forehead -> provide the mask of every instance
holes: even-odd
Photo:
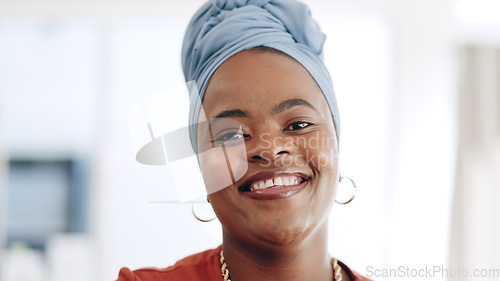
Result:
[[[237,54],[225,61],[214,73],[208,85],[203,101],[203,107],[208,117],[217,111],[233,108],[247,108],[257,110],[273,106],[284,100],[298,98],[306,100],[322,112],[329,115],[330,111],[321,90],[309,73],[302,65],[287,55],[274,52],[254,50],[248,50]]]

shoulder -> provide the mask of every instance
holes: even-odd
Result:
[[[125,267],[120,270],[118,279],[115,281],[155,281],[159,280],[172,281],[195,280],[220,281],[221,277],[219,262],[220,245],[218,248],[205,251],[185,258],[180,260],[172,266],[164,268],[143,268],[132,271]]]
[[[339,263],[343,270],[348,274],[352,281],[372,281],[372,280],[367,278],[352,270],[346,265],[340,261],[339,262]]]
[[[352,278],[353,276],[352,280],[355,281],[371,281],[373,280],[369,279],[368,278],[361,275],[353,271],[352,274]]]

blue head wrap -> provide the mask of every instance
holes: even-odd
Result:
[[[196,127],[203,98],[209,81],[212,75],[221,64],[232,56],[244,50],[260,46],[269,47],[280,51],[295,59],[309,72],[321,89],[329,105],[331,111],[338,137],[340,130],[339,117],[337,104],[330,75],[323,62],[323,45],[326,37],[321,31],[316,21],[312,18],[309,8],[304,4],[294,0],[214,0],[204,4],[193,17],[186,31],[182,51],[182,65],[186,82],[194,82],[198,91],[190,91],[190,125],[191,142],[195,150],[197,142]]]

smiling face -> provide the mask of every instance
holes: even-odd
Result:
[[[255,50],[247,50],[235,55],[223,63],[212,76],[203,101],[204,114],[211,122],[211,133],[203,133],[203,128],[199,127],[198,141],[201,151],[215,147],[215,151],[223,151],[226,157],[214,157],[208,153],[199,155],[200,166],[209,192],[209,200],[222,224],[225,237],[252,245],[267,243],[275,245],[285,245],[304,239],[325,223],[334,200],[338,181],[338,152],[336,135],[329,107],[320,89],[308,72],[297,62],[288,56],[274,52]],[[229,181],[223,179],[228,178],[228,162],[230,167]],[[225,188],[220,188],[222,181]]]

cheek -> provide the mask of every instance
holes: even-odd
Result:
[[[227,165],[224,159],[205,157],[207,156],[200,156],[200,166],[204,181],[207,192],[207,194],[211,194],[220,190],[227,186],[231,185],[232,181],[229,173]]]
[[[207,194],[211,194],[233,185],[235,181],[239,180],[246,172],[249,166],[243,161],[241,156],[245,151],[241,150],[245,148],[243,144],[242,146],[228,147],[224,150],[220,147],[214,148],[199,154],[199,158],[200,166],[207,191]]]
[[[307,142],[307,146],[302,146],[303,155],[306,155],[309,167],[313,170],[315,176],[313,182],[315,187],[313,204],[317,207],[319,212],[324,212],[325,208],[330,209],[333,204],[338,188],[338,179],[339,175],[338,162],[338,154],[336,137],[334,137],[330,134],[325,132],[318,132],[315,134],[311,135]]]
[[[322,174],[326,174],[333,173],[333,177],[337,173],[338,167],[338,156],[336,140],[331,134],[323,132],[318,132],[315,134],[313,134],[308,137],[305,142],[300,145],[303,154],[306,158],[308,163],[312,168],[315,171]]]

